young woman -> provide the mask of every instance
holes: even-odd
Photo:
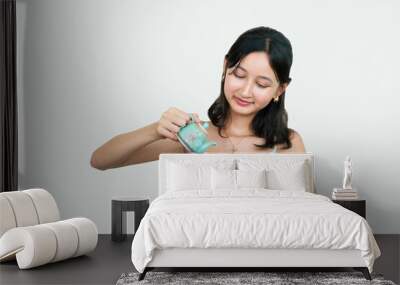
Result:
[[[208,111],[209,120],[208,136],[210,140],[216,141],[218,145],[208,149],[207,153],[219,153],[223,152],[238,153],[270,152],[289,153],[304,153],[305,149],[301,136],[295,131],[287,126],[288,117],[284,105],[286,89],[291,80],[289,76],[293,56],[290,41],[280,32],[268,27],[257,27],[244,32],[234,43],[226,55],[224,61],[220,95],[211,106]],[[157,160],[160,153],[183,153],[187,152],[178,140],[176,134],[182,126],[186,125],[190,120],[190,114],[172,106],[163,113],[158,121],[136,130],[115,136],[97,149],[92,155],[91,160],[92,167],[102,170]],[[195,122],[201,122],[198,114],[194,113]]]

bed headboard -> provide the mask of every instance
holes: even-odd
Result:
[[[205,153],[201,154],[193,153],[166,153],[160,154],[158,163],[159,175],[159,191],[159,195],[160,195],[166,192],[167,166],[169,161],[178,161],[187,160],[191,162],[197,161],[200,163],[210,162],[211,165],[213,161],[230,159],[234,160],[242,158],[248,159],[250,158],[268,160],[273,160],[306,161],[310,169],[310,174],[309,181],[311,181],[310,186],[309,192],[315,193],[315,180],[314,161],[314,157],[312,153],[296,154],[263,153],[243,153],[239,154],[225,153]]]

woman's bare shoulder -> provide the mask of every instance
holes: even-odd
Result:
[[[289,138],[292,145],[291,148],[287,149],[283,149],[283,147],[281,146],[277,146],[279,154],[280,153],[305,153],[306,151],[302,137],[296,130],[292,129],[291,128],[291,132]]]

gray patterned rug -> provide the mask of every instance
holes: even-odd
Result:
[[[364,284],[395,285],[393,281],[385,280],[381,274],[371,274],[372,281],[366,280],[361,272],[163,272],[151,271],[146,274],[145,279],[138,281],[139,273],[123,273],[115,285],[153,284],[161,285],[166,284],[178,285],[191,284],[211,284],[215,285],[220,284],[226,285],[239,284],[269,284],[273,285],[310,284],[327,284],[331,285]]]

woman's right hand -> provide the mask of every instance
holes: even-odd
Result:
[[[181,127],[182,127],[189,123],[191,119],[190,114],[193,114],[195,121],[201,123],[198,114],[194,113],[187,113],[179,109],[171,106],[168,110],[163,113],[160,119],[157,123],[156,131],[158,135],[162,138],[168,138],[175,141],[178,141],[177,134]]]

